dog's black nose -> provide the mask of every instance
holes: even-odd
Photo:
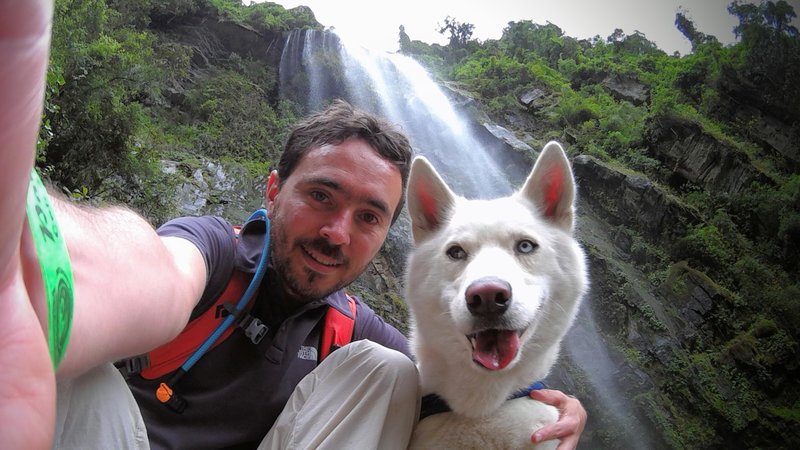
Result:
[[[485,277],[475,281],[467,288],[465,296],[468,309],[474,316],[489,317],[498,316],[505,312],[511,302],[511,287],[509,283],[499,278],[493,277]]]

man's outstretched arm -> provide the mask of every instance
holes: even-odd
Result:
[[[0,115],[0,165],[3,169],[3,175],[0,179],[0,369],[0,441],[10,448],[49,448],[52,438],[55,413],[55,380],[46,342],[23,276],[20,247],[25,219],[25,201],[41,114],[45,73],[49,43],[51,5],[46,1],[23,0],[0,0]]]
[[[0,0],[0,109],[0,166],[4,170],[0,182],[0,343],[0,441],[10,448],[50,448],[55,421],[55,376],[47,345],[46,303],[39,266],[25,212],[28,184],[33,164],[43,102],[53,3],[47,0]],[[73,330],[58,376],[73,376],[104,362],[146,351],[168,340],[182,329],[203,289],[206,277],[205,263],[196,248],[189,242],[175,238],[160,239],[146,221],[124,209],[93,210],[80,208],[60,200],[54,200],[58,224],[69,251],[75,283]]]
[[[69,346],[58,373],[59,377],[77,375],[98,364],[146,352],[176,336],[184,327],[205,286],[206,278],[205,262],[197,248],[187,240],[172,237],[160,238],[150,224],[134,212],[123,208],[84,208],[54,198],[58,223],[68,247],[73,273],[75,289],[73,324]]]

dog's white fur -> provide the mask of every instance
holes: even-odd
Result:
[[[413,162],[408,187],[408,204],[415,246],[409,257],[406,278],[406,298],[411,314],[411,345],[419,368],[423,395],[435,393],[447,402],[453,412],[433,415],[418,424],[412,442],[413,448],[527,448],[533,431],[558,419],[557,409],[528,398],[506,401],[513,393],[546,376],[557,358],[561,340],[571,326],[588,283],[583,250],[573,237],[575,185],[568,159],[558,142],[550,142],[544,148],[523,187],[512,196],[491,200],[468,200],[454,194],[426,159],[418,156]],[[513,358],[499,356],[500,363],[491,370],[473,360],[473,344],[468,336],[488,328],[518,331],[519,349]],[[502,313],[478,316],[469,310],[467,296],[470,286],[483,279],[508,283],[511,295]],[[557,440],[546,445],[555,447]]]

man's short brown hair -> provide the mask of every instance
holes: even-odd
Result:
[[[292,129],[286,143],[277,168],[281,182],[289,178],[295,168],[306,154],[327,145],[337,145],[351,138],[359,138],[368,143],[378,155],[398,168],[401,176],[403,193],[392,218],[392,224],[400,214],[405,193],[413,150],[407,137],[387,121],[369,113],[355,108],[344,100],[335,100],[327,109],[312,115],[296,124]]]

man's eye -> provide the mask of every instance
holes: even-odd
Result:
[[[320,191],[312,191],[310,195],[314,200],[322,202],[328,199],[328,196],[324,193]]]
[[[362,220],[370,224],[375,224],[379,223],[379,219],[378,218],[375,214],[369,213],[363,213],[362,216]]]

